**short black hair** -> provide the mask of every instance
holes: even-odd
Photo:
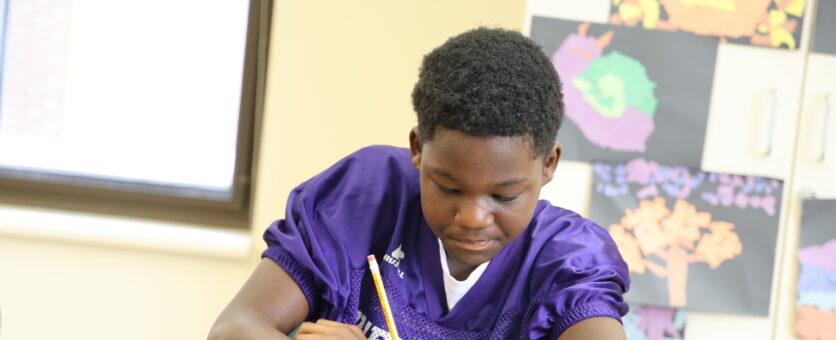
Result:
[[[431,140],[437,128],[441,127],[481,136],[531,136],[534,156],[545,155],[551,150],[563,117],[564,106],[560,80],[553,65],[540,46],[518,32],[504,29],[480,27],[451,38],[424,57],[412,95],[413,107],[417,114],[419,135],[423,141]]]

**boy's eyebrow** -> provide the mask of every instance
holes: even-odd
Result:
[[[517,178],[519,179],[515,179],[504,181],[496,185],[497,186],[505,186],[517,184],[522,183],[527,181],[527,179],[525,178]]]
[[[436,173],[452,180],[455,182],[460,182],[460,179],[448,172],[444,170],[434,167],[430,167],[431,170]],[[504,181],[497,184],[494,186],[506,186],[513,185],[525,182],[528,180],[525,178],[519,178],[517,179],[513,179]]]
[[[433,167],[431,167],[431,170],[436,173],[443,176],[448,178],[456,182],[460,182],[460,179],[448,172],[439,168]]]

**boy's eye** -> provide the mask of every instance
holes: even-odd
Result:
[[[444,187],[438,184],[437,183],[437,188],[442,192],[448,194],[454,194],[459,193],[459,190],[457,189],[452,189]]]
[[[512,201],[518,198],[519,196],[519,194],[515,194],[517,195],[502,196],[504,195],[493,195],[493,198],[499,201],[506,202]]]

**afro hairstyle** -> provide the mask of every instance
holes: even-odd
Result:
[[[534,157],[545,155],[551,150],[563,117],[564,106],[560,80],[553,65],[540,46],[518,32],[503,29],[480,27],[451,38],[425,56],[419,71],[419,78],[412,92],[413,107],[417,115],[419,135],[423,141],[431,141],[437,128],[441,127],[480,136],[513,136],[530,137]]]

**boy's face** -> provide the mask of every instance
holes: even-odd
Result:
[[[459,131],[439,128],[431,140],[422,143],[415,128],[410,134],[411,152],[414,166],[419,170],[422,210],[431,229],[441,240],[449,257],[465,267],[475,266],[490,260],[499,253],[501,249],[519,236],[530,223],[542,187],[552,179],[561,151],[558,142],[546,157],[533,157],[530,138],[514,137],[487,137],[470,135]]]

